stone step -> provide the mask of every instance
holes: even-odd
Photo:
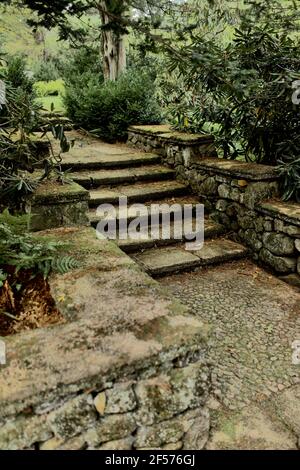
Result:
[[[134,255],[134,259],[152,276],[160,276],[172,273],[189,270],[199,267],[235,260],[245,257],[247,253],[247,249],[240,244],[226,239],[216,239],[206,241],[201,249],[196,251],[189,251],[185,250],[185,245],[179,245],[168,247],[155,248],[147,250],[141,253]]]
[[[183,195],[188,191],[188,187],[174,180],[169,180],[161,182],[132,184],[132,185],[117,186],[112,189],[101,188],[90,191],[90,207],[102,204],[119,204],[119,198],[126,196],[128,198],[128,202],[142,202],[161,199],[167,197],[173,197]]]
[[[124,183],[134,183],[138,181],[160,181],[169,179],[174,177],[175,172],[173,170],[161,165],[147,165],[147,166],[119,169],[96,170],[92,171],[84,171],[71,173],[71,178],[77,183],[88,189],[98,187],[104,185],[112,186]]]
[[[114,169],[117,168],[127,168],[145,165],[153,165],[161,163],[161,159],[159,155],[155,154],[140,153],[109,154],[103,153],[99,150],[93,149],[86,147],[80,153],[74,150],[64,156],[61,165],[62,171],[69,170],[75,171],[88,170]]]
[[[196,224],[195,217],[191,221],[192,225],[185,230],[183,230],[183,225],[182,221],[172,221],[169,228],[161,224],[157,226],[158,233],[151,237],[150,231],[140,235],[140,238],[136,239],[131,238],[124,240],[118,239],[117,244],[124,252],[129,253],[140,252],[150,248],[178,244],[187,241],[193,241],[198,233],[199,229]],[[204,235],[205,239],[208,239],[216,237],[224,233],[224,227],[209,219],[205,219],[204,224]]]
[[[117,205],[111,207],[111,211],[107,213],[97,214],[97,208],[90,208],[89,215],[89,219],[94,228],[98,223],[98,222],[104,218],[109,221],[117,220],[117,227],[126,220],[127,224],[137,217],[147,221],[152,217],[159,217],[158,221],[161,222],[163,217],[170,215],[170,220],[172,221],[175,215],[183,214],[183,206],[188,205],[193,207],[193,215],[195,212],[196,206],[199,202],[198,198],[191,196],[184,196],[186,197],[165,198],[157,200],[152,203],[146,201],[142,211],[142,207],[136,207],[135,205],[127,207],[120,207]]]

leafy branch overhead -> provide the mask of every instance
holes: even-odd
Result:
[[[300,79],[300,8],[300,1],[286,2],[274,0],[257,0],[252,2],[244,1],[244,8],[233,16],[234,26],[231,39],[222,35],[222,28],[228,27],[228,15],[220,22],[208,24],[205,35],[201,29],[193,29],[178,41],[175,55],[171,50],[167,50],[169,71],[177,76],[182,77],[183,93],[171,111],[177,122],[177,128],[194,132],[209,131],[216,135],[219,148],[225,158],[242,159],[280,166],[278,170],[282,177],[283,199],[295,198],[299,200],[300,107],[292,103],[293,82]]]

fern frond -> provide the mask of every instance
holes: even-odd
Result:
[[[59,257],[53,260],[52,261],[51,266],[53,271],[62,274],[64,274],[71,270],[77,269],[80,267],[80,263],[74,258],[70,256],[62,256],[64,257]]]

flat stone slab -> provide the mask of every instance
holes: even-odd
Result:
[[[248,251],[244,246],[240,244],[227,239],[218,239],[216,240],[210,240],[206,242],[201,250],[192,252],[199,258],[203,264],[210,264],[223,262],[229,261],[234,259],[238,259],[246,256]]]
[[[241,245],[227,240],[219,239],[205,241],[204,246],[201,250],[193,251],[186,251],[182,245],[174,247],[160,248],[149,249],[140,254],[135,255],[135,259],[152,275],[162,275],[168,273],[176,272],[216,263],[234,260],[246,256],[248,250]]]
[[[31,199],[33,204],[57,204],[69,201],[89,201],[89,192],[81,186],[74,182],[70,183],[63,184],[59,184],[55,182],[50,181],[46,181],[38,186]]]
[[[123,183],[134,183],[137,181],[159,181],[174,177],[174,170],[158,165],[154,166],[150,165],[145,167],[108,170],[85,171],[73,173],[70,175],[73,180],[78,183],[85,186],[115,185]]]
[[[180,132],[172,131],[174,132],[168,133],[162,133],[158,135],[159,139],[160,139],[167,142],[173,143],[177,143],[188,146],[206,143],[210,143],[214,141],[214,137],[212,135],[206,134],[191,134]]]
[[[197,162],[197,168],[216,174],[233,177],[235,174],[237,178],[253,181],[275,180],[279,178],[278,174],[276,172],[274,167],[255,163],[251,163],[235,161],[225,159],[217,158],[206,158]]]
[[[92,208],[89,213],[89,218],[92,224],[96,224],[105,217],[108,220],[112,221],[116,219],[117,221],[117,225],[126,218],[129,223],[138,216],[147,220],[152,216],[157,217],[161,220],[162,216],[170,216],[170,220],[174,219],[174,214],[180,214],[184,213],[182,208],[186,203],[195,209],[197,204],[199,204],[199,200],[193,196],[185,197],[179,197],[181,196],[170,199],[160,199],[153,204],[152,201],[145,201],[143,208],[138,208],[133,205],[123,209],[122,207],[119,211],[118,205],[114,206],[109,214],[103,216],[102,214],[97,214],[97,210]]]
[[[300,204],[295,202],[286,202],[278,200],[269,201],[259,204],[258,208],[261,212],[267,215],[271,215],[272,217],[276,216],[278,218],[295,225],[300,226]]]
[[[140,126],[132,126],[129,128],[129,132],[137,133],[138,134],[152,136],[164,141],[172,143],[180,143],[186,145],[194,145],[200,143],[206,142],[210,142],[214,141],[214,137],[212,135],[204,134],[193,134],[176,131],[172,129],[170,125],[152,125],[144,126],[138,125]]]
[[[152,134],[171,133],[172,131],[171,126],[166,124],[164,125],[141,125],[131,126],[129,127],[129,131],[134,132],[145,134],[154,135]]]
[[[139,239],[118,240],[117,243],[120,248],[127,253],[137,252],[157,246],[171,245],[185,241],[191,241],[195,236],[196,230],[197,228],[195,219],[192,219],[192,232],[184,233],[182,226],[182,221],[171,222],[170,227],[164,228],[163,224],[158,225],[159,235],[152,238],[150,234],[142,233]],[[224,227],[214,222],[207,219],[205,220],[204,235],[206,239],[211,238],[224,233]]]
[[[116,204],[119,202],[119,198],[123,195],[121,194],[120,194],[118,190],[108,189],[102,189],[100,190],[91,190],[90,193],[90,205],[111,204]]]
[[[50,279],[50,287],[58,308],[66,319],[66,323],[6,337],[7,365],[1,366],[0,383],[0,419],[49,401],[58,400],[63,397],[96,387],[101,390],[111,381],[132,377],[148,368],[158,371],[176,357],[185,358],[188,352],[199,354],[205,349],[208,331],[203,323],[186,314],[186,308],[175,301],[154,281],[141,271],[137,265],[112,242],[97,239],[95,231],[90,228],[49,230],[40,234],[70,243],[69,253],[82,262],[81,267],[64,275],[52,275]]]
[[[141,153],[137,150],[131,149],[124,144],[117,143],[111,144],[101,141],[99,138],[95,137],[91,134],[83,132],[79,130],[73,130],[65,133],[69,141],[73,141],[73,146],[70,151],[62,155],[65,157],[72,155],[81,156],[87,156],[87,153],[94,154],[96,151],[100,154],[109,156],[130,154]],[[59,151],[60,149],[59,142],[49,133],[48,137],[55,151]],[[39,136],[38,132],[36,135]]]
[[[151,249],[136,255],[134,257],[145,269],[147,271],[153,275],[160,275],[173,272],[179,270],[191,269],[199,265],[199,258],[191,253],[193,252],[186,251],[182,247],[177,247],[157,248]]]
[[[157,199],[167,197],[177,196],[185,194],[187,191],[187,186],[174,180],[170,180],[170,181],[131,185],[120,188],[120,192],[126,196],[127,196],[129,200],[142,201],[153,198]]]
[[[152,165],[160,162],[161,160],[159,156],[154,154],[138,153],[130,153],[110,155],[102,152],[97,148],[87,150],[83,149],[79,151],[64,155],[61,165],[64,170],[67,169],[78,170],[91,169],[114,168],[130,167],[138,165]]]
[[[90,192],[90,201],[91,205],[106,203],[116,204],[119,197],[126,196],[129,202],[142,202],[154,199],[156,200],[161,198],[178,196],[183,194],[187,191],[187,187],[183,184],[179,183],[176,181],[170,180],[172,181],[167,181],[138,184],[134,184],[126,186],[116,186],[112,192],[111,190],[111,198],[109,198],[109,190],[101,189],[94,190]]]

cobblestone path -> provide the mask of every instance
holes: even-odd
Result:
[[[164,277],[160,282],[168,288],[182,302],[189,307],[190,312],[211,325],[211,341],[209,347],[209,359],[213,366],[213,385],[209,404],[212,415],[211,438],[207,448],[298,448],[300,433],[300,365],[293,364],[293,342],[300,339],[300,292],[287,285],[249,261],[240,261],[195,272]]]

